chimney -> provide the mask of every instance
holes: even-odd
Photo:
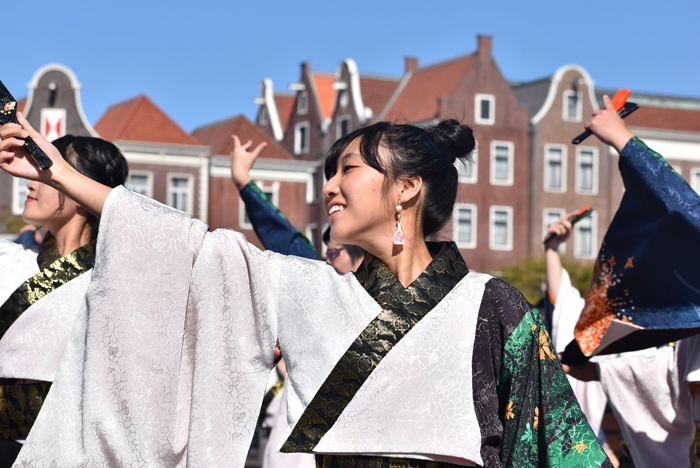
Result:
[[[307,75],[310,69],[310,63],[307,61],[303,62],[302,61],[301,66],[302,76]]]
[[[419,68],[419,59],[416,57],[411,57],[407,56],[406,58],[405,56],[405,73],[409,73],[408,72],[416,69]]]
[[[492,37],[489,35],[478,35],[478,51],[479,55],[490,56],[492,55]]]

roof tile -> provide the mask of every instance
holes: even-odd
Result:
[[[398,86],[400,82],[400,78],[392,79],[380,79],[364,76],[360,76],[360,87],[364,106],[371,109],[375,117],[381,113]]]
[[[314,83],[316,88],[317,96],[322,113],[323,119],[330,119],[332,115],[336,92],[333,86],[336,79],[334,74],[328,74],[321,72],[313,72]]]
[[[274,98],[283,132],[286,132],[288,125],[292,115],[296,98],[294,94],[280,93],[275,93]]]

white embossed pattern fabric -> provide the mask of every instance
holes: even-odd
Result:
[[[28,279],[39,272],[39,268],[36,260],[38,252],[36,248],[21,245],[5,240],[0,240],[0,270],[1,274],[0,289],[0,304],[4,303],[16,289]]]
[[[394,457],[422,458],[453,463],[458,459],[463,463],[480,463],[481,435],[474,408],[472,384],[472,356],[476,324],[485,284],[492,278],[487,275],[471,272],[399,342],[378,365],[330,430],[316,446],[315,451],[330,453],[349,452]]]

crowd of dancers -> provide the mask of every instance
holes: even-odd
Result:
[[[700,398],[693,398],[700,364],[694,335],[672,343],[673,334],[655,335],[651,348],[593,357],[584,345],[576,355],[566,347],[588,333],[580,326],[592,313],[562,266],[557,247],[570,236],[572,214],[549,228],[544,254],[547,262],[547,306],[538,311],[510,284],[470,269],[453,242],[425,242],[450,220],[458,188],[457,159],[469,164],[475,141],[471,127],[449,119],[427,128],[381,122],[358,130],[333,143],[325,162],[324,206],[331,226],[324,234],[326,261],[250,179],[248,172],[265,147],[233,138],[232,177],[265,252],[247,243],[243,235],[226,229],[210,232],[202,222],[123,187],[129,168],[116,146],[97,138],[67,136],[49,143],[18,113],[19,123],[0,127],[0,169],[31,181],[23,219],[46,232],[25,234],[23,244],[0,241],[0,466],[243,466],[257,427],[270,429],[263,467],[346,467],[561,466],[609,467],[621,464],[606,444],[601,420],[607,403],[612,408],[636,467],[697,466],[694,429],[700,418]],[[624,157],[664,160],[631,134],[606,97],[605,107],[594,114],[585,127]],[[41,171],[23,146],[30,135],[53,161],[52,169]],[[689,188],[674,195],[700,216],[700,200]]]

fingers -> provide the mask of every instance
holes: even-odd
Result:
[[[41,135],[35,130],[33,128],[25,118],[23,114],[22,113],[18,111],[17,114],[17,119],[20,124],[25,131],[25,132],[35,140],[37,136]]]
[[[234,142],[234,150],[235,150],[241,147],[241,143],[240,140],[236,134],[232,135],[232,138]]]
[[[256,158],[257,158],[267,145],[267,143],[265,142],[261,142],[261,143],[256,146],[256,147],[252,152],[253,157]]]
[[[8,138],[3,137],[0,143],[0,151],[11,151],[11,148],[16,147],[20,147],[24,145],[25,141],[21,139],[13,137],[6,137]]]
[[[12,137],[21,138],[26,138],[28,135],[27,131],[23,129],[20,125],[12,123],[8,123],[0,127],[0,139],[5,140]]]
[[[603,97],[603,101],[605,109],[607,110],[611,110],[615,112],[614,106],[613,108],[610,98],[609,99],[608,95],[604,95]]]
[[[252,140],[248,140],[245,144],[241,146],[241,150],[242,149],[247,151],[250,148],[252,144]]]

